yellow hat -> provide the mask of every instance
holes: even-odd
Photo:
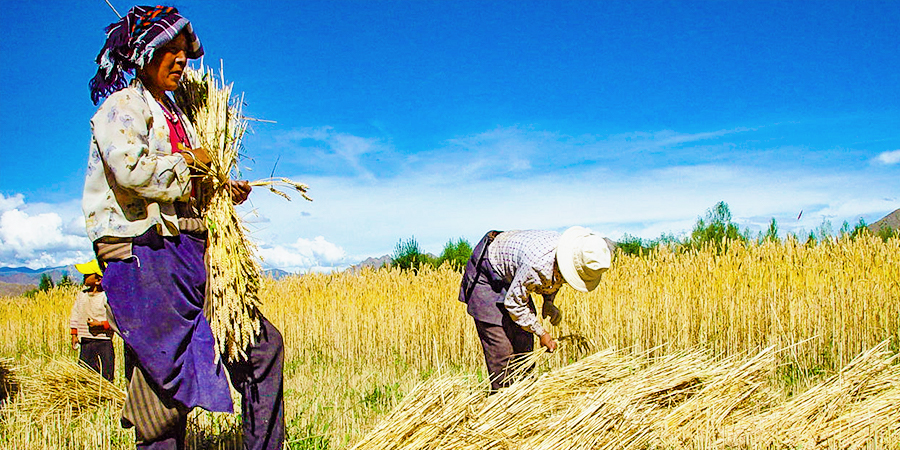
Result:
[[[80,264],[75,264],[75,268],[81,273],[86,275],[91,274],[96,274],[102,276],[102,271],[97,260],[95,259],[89,262]]]

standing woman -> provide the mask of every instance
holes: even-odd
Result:
[[[103,281],[114,324],[126,345],[126,375],[129,381],[122,421],[125,427],[135,426],[137,449],[183,449],[187,414],[194,406],[217,412],[233,411],[225,369],[242,397],[243,440],[245,449],[281,449],[284,439],[283,394],[283,346],[280,332],[264,318],[257,342],[247,349],[248,359],[234,363],[218,358],[211,329],[203,311],[207,278],[204,257],[207,233],[193,194],[203,187],[192,183],[193,168],[211,162],[206,150],[196,146],[197,140],[193,126],[166,93],[177,88],[188,60],[203,56],[203,49],[190,23],[172,7],[133,7],[125,17],[107,27],[107,40],[97,59],[99,70],[90,83],[91,97],[95,104],[106,97],[91,121],[92,136],[83,199],[87,230],[105,274]],[[244,202],[251,191],[248,182],[230,182],[234,203]]]

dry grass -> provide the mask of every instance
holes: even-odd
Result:
[[[209,320],[219,352],[230,360],[246,359],[245,349],[256,339],[261,327],[259,317],[261,272],[255,244],[248,238],[248,232],[233,205],[229,181],[238,175],[237,164],[243,136],[247,129],[248,119],[242,113],[243,98],[232,97],[233,86],[225,82],[223,70],[218,77],[209,69],[195,70],[188,67],[174,96],[180,107],[187,113],[196,129],[200,147],[206,148],[211,160],[209,166],[201,169],[203,176],[195,181],[202,215],[209,230],[206,256],[208,279],[205,312]],[[251,186],[262,186],[290,201],[290,196],[275,187],[289,187],[311,201],[307,194],[308,186],[282,177],[274,177],[252,182]]]
[[[898,355],[886,351],[886,342],[862,353],[839,372],[787,402],[773,406],[764,416],[745,418],[734,426],[740,433],[757,436],[756,441],[769,442],[773,445],[785,443],[796,446],[815,447],[838,442],[841,448],[862,448],[873,440],[900,433],[900,403],[895,402],[900,394],[900,368],[895,362]]]
[[[122,448],[115,445],[133,441],[130,431],[122,430],[115,419],[121,409],[125,394],[122,388],[109,382],[97,373],[77,363],[75,359],[57,356],[22,360],[21,391],[0,413],[0,447],[12,449],[101,449]]]
[[[581,330],[600,345],[622,348],[633,346],[639,351],[667,344],[660,349],[705,347],[718,354],[736,354],[750,349],[770,346],[787,347],[792,343],[806,342],[801,346],[791,348],[785,356],[804,372],[816,368],[838,369],[862,352],[891,337],[894,351],[900,343],[900,240],[892,239],[886,243],[877,238],[867,237],[852,241],[848,239],[811,247],[796,243],[767,243],[760,246],[732,246],[728,254],[717,256],[710,249],[677,254],[665,250],[645,258],[620,257],[597,290],[584,297],[573,296],[567,289],[562,301],[571,329]]]

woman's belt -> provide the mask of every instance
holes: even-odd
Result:
[[[105,237],[100,239],[93,244],[94,249],[97,259],[101,262],[115,260],[123,260],[132,256],[133,237]],[[201,217],[178,217],[178,228],[181,233],[195,234],[202,234],[206,233],[207,229],[205,222]]]

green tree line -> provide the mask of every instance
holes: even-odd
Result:
[[[59,282],[54,283],[51,276],[47,273],[43,273],[36,288],[26,291],[23,295],[30,298],[39,292],[46,292],[56,287],[67,287],[75,285],[75,283],[68,274],[67,272],[63,272]]]
[[[767,229],[754,234],[747,228],[740,230],[739,226],[733,222],[729,206],[723,201],[721,201],[707,211],[705,215],[698,218],[690,234],[682,238],[665,234],[655,239],[644,239],[626,234],[618,244],[618,251],[626,254],[641,255],[661,245],[673,247],[677,250],[697,249],[710,244],[724,253],[729,245],[750,243],[781,242],[780,231],[776,219],[772,218]],[[854,225],[844,222],[836,235],[829,220],[825,220],[818,228],[805,234],[786,233],[784,239],[803,242],[807,245],[815,245],[848,235],[852,240],[863,234],[869,234],[869,228],[861,217],[859,222]],[[885,226],[874,234],[884,240],[898,235],[900,231]]]
[[[726,251],[729,245],[753,243],[778,242],[787,239],[811,245],[829,241],[837,237],[849,236],[852,240],[861,235],[869,233],[868,226],[862,218],[854,226],[845,221],[836,235],[829,221],[825,220],[817,229],[801,234],[787,233],[783,239],[776,219],[772,218],[767,228],[757,233],[753,233],[747,228],[741,229],[734,221],[727,202],[720,201],[698,218],[690,234],[680,238],[672,234],[664,234],[655,239],[644,239],[626,234],[617,244],[617,252],[633,255],[641,255],[649,252],[660,245],[672,247],[677,251],[695,249],[710,245],[722,252]],[[439,267],[446,262],[456,270],[462,271],[472,252],[472,248],[469,242],[462,238],[448,241],[439,256],[435,257],[422,252],[415,238],[398,241],[391,257],[391,266],[417,271],[426,266]],[[885,226],[874,234],[884,240],[900,235],[900,231]]]
[[[448,241],[439,256],[434,257],[421,251],[414,236],[406,240],[402,240],[397,243],[391,258],[391,266],[398,267],[403,270],[410,270],[417,271],[426,266],[436,268],[448,263],[454,270],[462,271],[473,250],[471,244],[463,238]]]

